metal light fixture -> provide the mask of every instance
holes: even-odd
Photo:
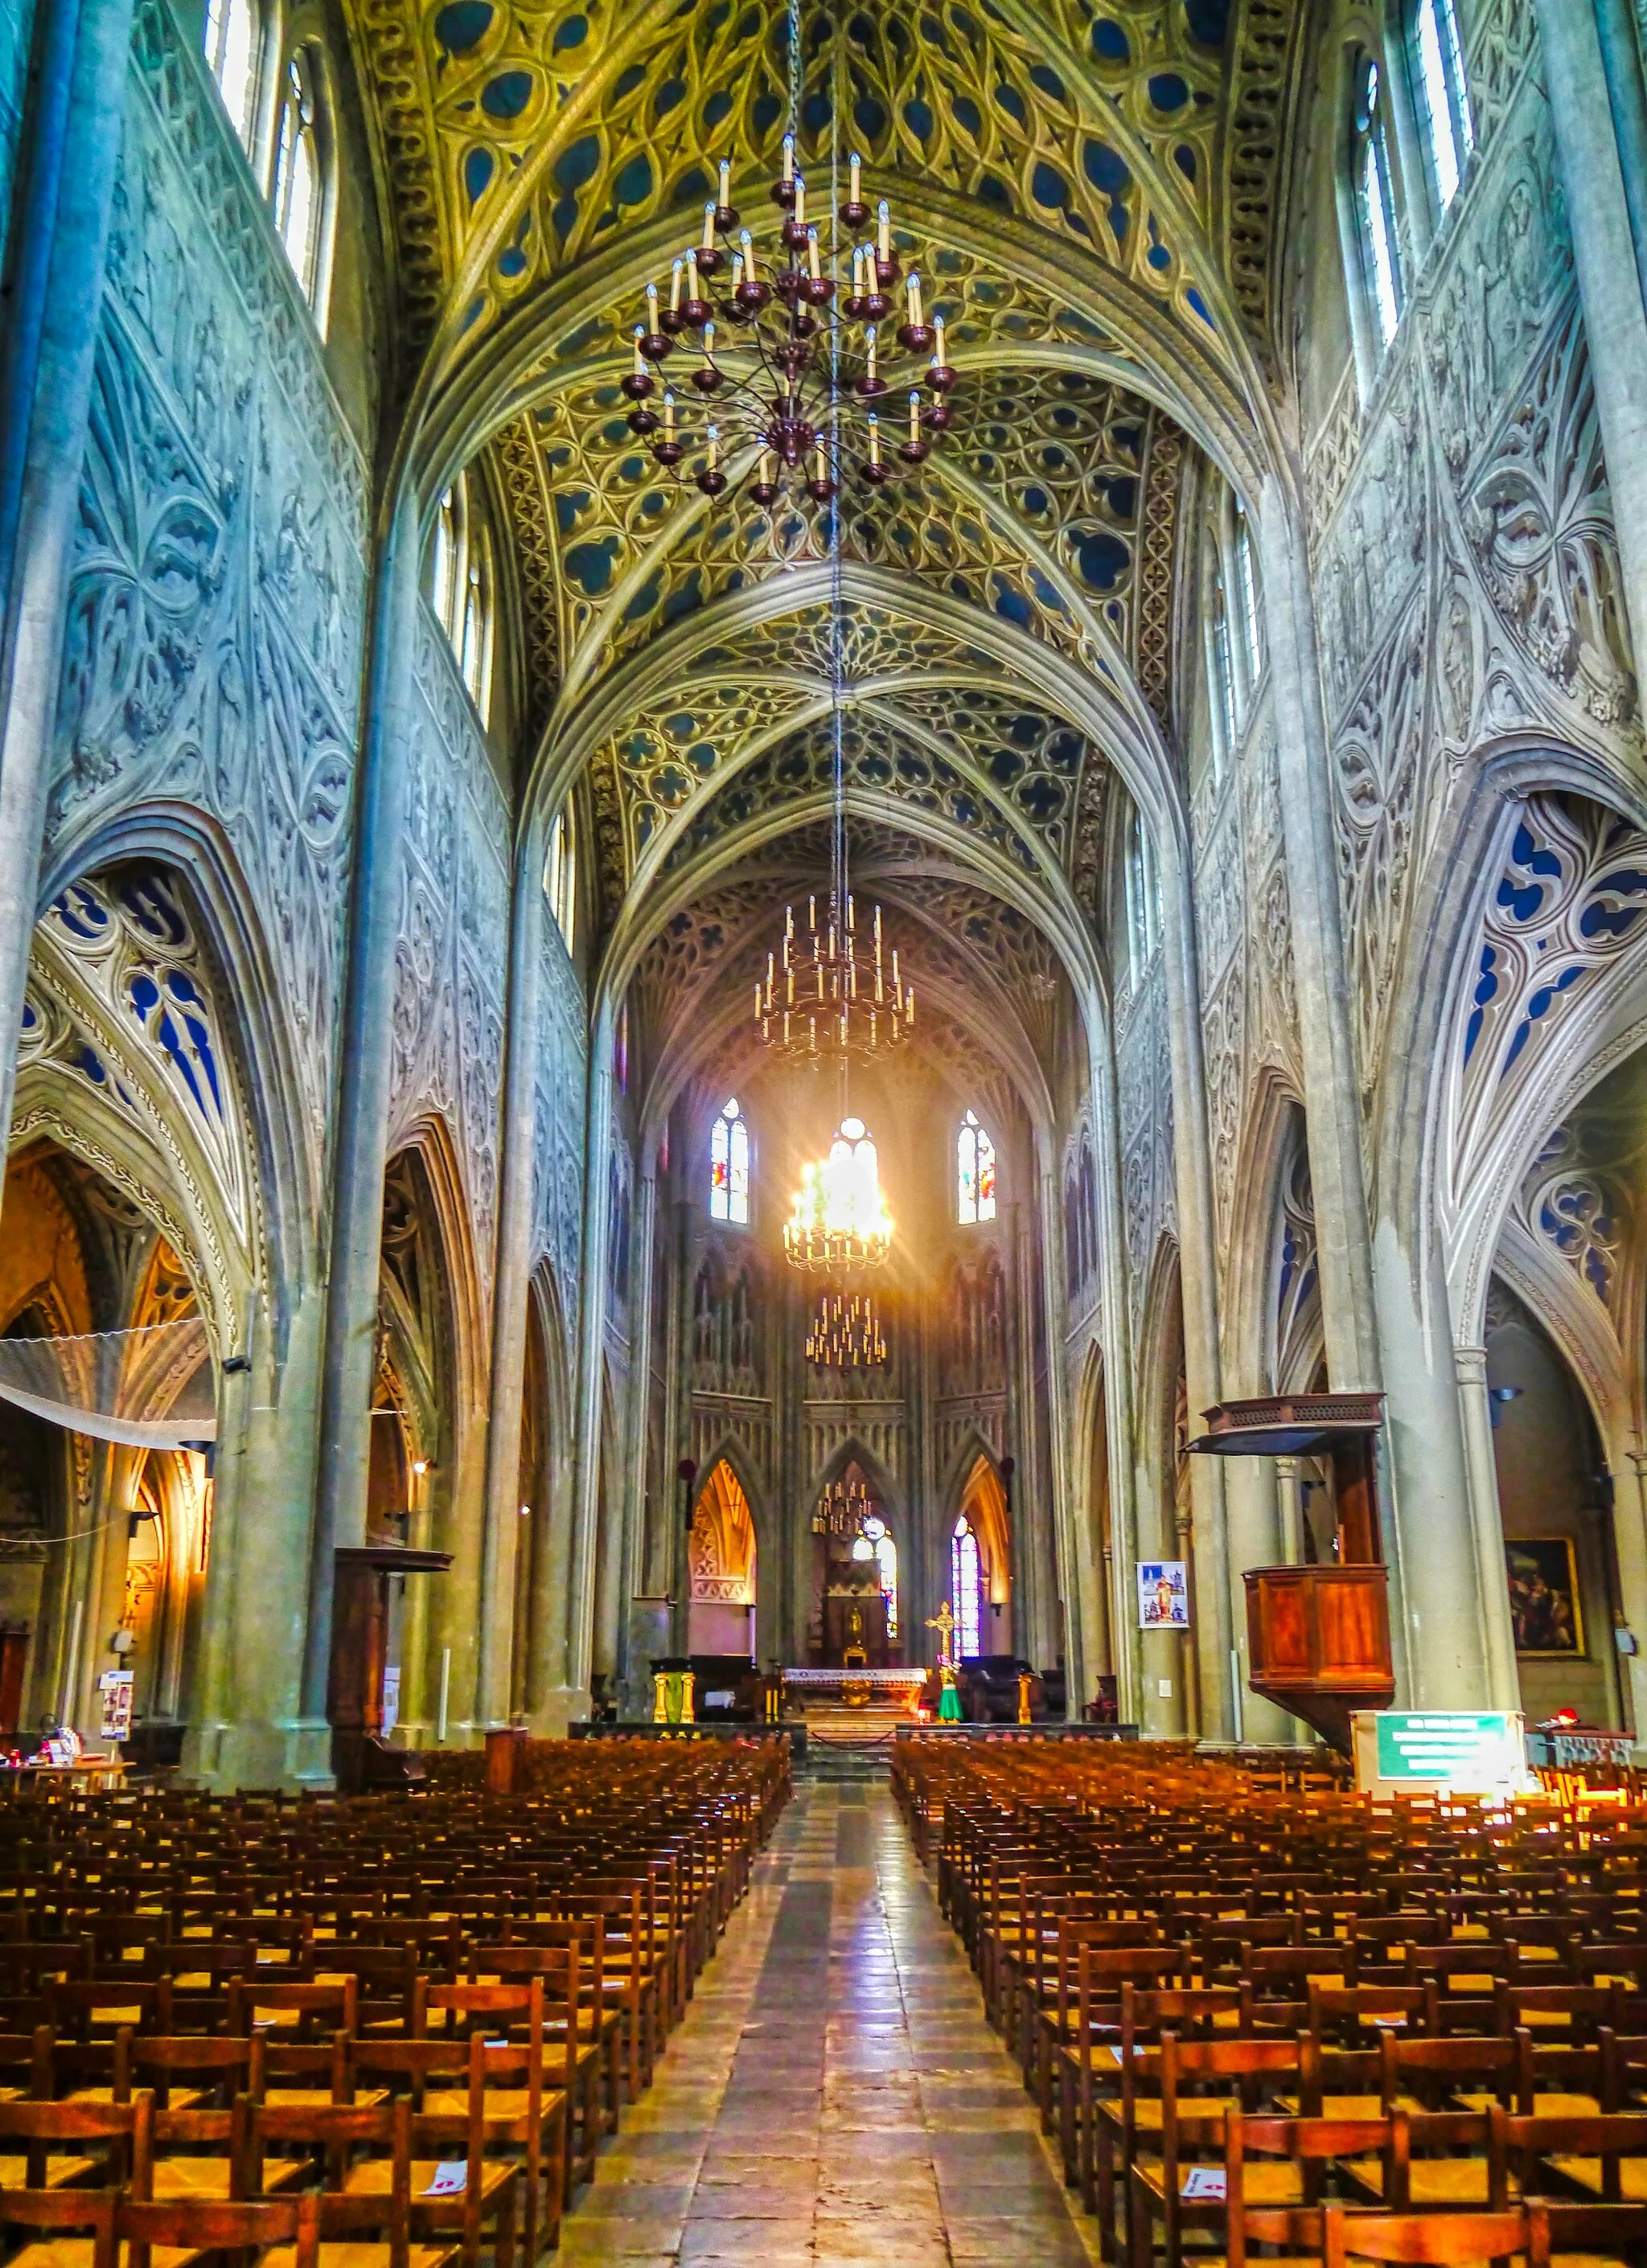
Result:
[[[804,1166],[792,1214],[783,1227],[786,1257],[797,1268],[834,1273],[883,1265],[890,1255],[893,1227],[880,1189],[876,1147],[862,1119],[846,1116],[837,1130],[825,1161]]]
[[[878,1314],[868,1292],[847,1293],[827,1286],[822,1292],[805,1347],[807,1359],[816,1366],[842,1368],[878,1366],[886,1362],[887,1350]]]
[[[854,897],[846,894],[844,919],[838,919],[832,895],[820,920],[818,898],[809,898],[805,933],[798,936],[794,907],[787,908],[780,954],[769,954],[767,976],[755,986],[755,1016],[762,1039],[776,1052],[818,1057],[824,1053],[869,1055],[896,1047],[911,1035],[914,1024],[915,992],[903,980],[896,946],[887,963],[880,905],[872,907],[869,946],[866,951],[858,935]]]

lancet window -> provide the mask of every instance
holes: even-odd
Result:
[[[957,1660],[977,1656],[980,1651],[980,1569],[978,1540],[965,1514],[962,1514],[956,1522],[951,1539],[951,1585],[954,1594],[953,1610],[956,1617],[954,1641]]]
[[[729,1099],[714,1123],[711,1140],[710,1210],[712,1220],[746,1226],[750,1219],[750,1143],[748,1129],[735,1098]]]
[[[1445,212],[1457,192],[1474,144],[1473,123],[1466,79],[1454,0],[1418,0],[1412,18],[1411,50],[1417,107],[1424,136],[1431,189],[1437,216]]]
[[[966,1110],[956,1142],[957,1216],[960,1225],[974,1225],[993,1220],[996,1214],[996,1157],[994,1143],[972,1110]]]

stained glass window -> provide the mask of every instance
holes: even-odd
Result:
[[[993,1142],[970,1108],[965,1114],[957,1140],[957,1211],[959,1222],[965,1226],[994,1219],[996,1213],[996,1160]]]
[[[576,903],[576,846],[569,806],[563,804],[551,824],[545,865],[544,888],[552,911],[569,953],[574,948]]]
[[[886,1604],[886,1633],[889,1642],[897,1642],[899,1637],[898,1616],[897,1553],[895,1543],[879,1515],[870,1515],[862,1521],[861,1534],[871,1545],[879,1570],[880,1587]]]
[[[316,99],[313,70],[303,55],[295,55],[288,62],[279,124],[274,198],[275,221],[299,285],[313,306],[317,302],[321,216],[321,187]]]
[[[1457,193],[1466,161],[1473,148],[1473,127],[1463,67],[1454,0],[1418,0],[1414,26],[1418,82],[1428,129],[1427,139],[1432,184],[1438,210],[1444,213]]]
[[[1383,114],[1381,72],[1376,57],[1363,56],[1356,72],[1353,123],[1356,144],[1356,188],[1361,211],[1363,261],[1367,293],[1378,328],[1380,346],[1388,347],[1400,320],[1402,291],[1394,202]]]
[[[253,122],[253,101],[256,74],[257,29],[250,0],[209,0],[204,40],[204,53],[237,135],[244,146],[249,144]]]
[[[980,1577],[978,1541],[964,1513],[958,1518],[952,1534],[951,1563],[956,1657],[961,1660],[979,1654]]]
[[[712,1132],[710,1208],[712,1219],[734,1225],[749,1225],[750,1155],[748,1130],[735,1098],[731,1098],[716,1120]]]

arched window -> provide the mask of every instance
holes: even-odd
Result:
[[[896,1643],[899,1640],[897,1557],[897,1545],[878,1513],[863,1518],[860,1535],[853,1544],[853,1558],[873,1557],[877,1565],[880,1589],[886,1603],[886,1633],[889,1642]]]
[[[569,803],[563,803],[550,825],[544,877],[544,890],[551,910],[569,953],[574,950],[576,919],[576,843]]]
[[[1246,662],[1249,692],[1261,674],[1263,660],[1261,616],[1253,541],[1244,508],[1237,497],[1234,502],[1233,555],[1235,594],[1244,654]]]
[[[1376,323],[1380,348],[1386,348],[1393,337],[1401,315],[1402,288],[1395,206],[1387,139],[1381,69],[1377,57],[1363,53],[1355,66],[1352,107],[1352,179],[1356,202],[1364,293]]]
[[[1215,567],[1211,578],[1208,665],[1215,715],[1215,747],[1219,758],[1220,772],[1237,734],[1238,725],[1230,649],[1228,605],[1222,574]],[[1134,826],[1141,826],[1134,815]]]
[[[971,1109],[966,1111],[957,1138],[957,1218],[961,1225],[972,1225],[994,1219],[996,1213],[996,1158],[993,1142]]]
[[[750,1216],[750,1148],[748,1130],[735,1098],[729,1098],[715,1122],[712,1133],[710,1205],[712,1220],[747,1226]]]
[[[975,1657],[979,1653],[980,1601],[980,1569],[977,1538],[964,1513],[957,1519],[951,1537],[951,1581],[956,1623],[954,1642],[956,1660]]]
[[[306,47],[288,58],[282,84],[275,170],[274,218],[295,275],[322,331],[325,327],[327,267],[325,254],[330,202],[327,176],[330,157],[329,123],[324,114],[321,75],[318,53]]]
[[[1431,188],[1438,216],[1444,213],[1459,187],[1466,164],[1473,149],[1473,127],[1463,65],[1454,0],[1417,0],[1412,24],[1412,50],[1418,104],[1424,129]]]
[[[208,0],[203,50],[233,126],[244,148],[250,151],[255,124],[258,52],[261,31],[252,0]]]
[[[1126,903],[1130,954],[1134,982],[1138,981],[1161,936],[1160,891],[1152,842],[1135,806],[1129,818],[1125,864]]]
[[[495,605],[491,533],[483,517],[472,511],[467,475],[462,473],[440,498],[433,535],[430,590],[431,603],[444,629],[474,704],[484,723],[489,722],[493,669]]]

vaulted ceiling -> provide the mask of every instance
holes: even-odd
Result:
[[[861,150],[868,195],[890,197],[900,251],[920,264],[961,375],[955,425],[917,477],[843,497],[838,545],[843,765],[857,877],[879,893],[942,1022],[974,1033],[1023,1088],[1045,1079],[1059,968],[1088,998],[1103,955],[1093,925],[1107,792],[1118,774],[1148,808],[1178,792],[1170,660],[1187,440],[1244,481],[1273,455],[1278,349],[1274,243],[1304,11],[1289,0],[870,0],[853,9],[801,4],[795,88],[784,0],[358,1],[359,46],[394,229],[407,461],[429,496],[476,454],[489,452],[513,534],[532,726],[531,795],[548,806],[578,785],[597,828],[606,981],[635,985],[659,1061],[729,1029],[787,892],[825,877],[833,753],[829,526],[812,507],[761,510],[668,482],[626,430],[619,385],[644,288],[693,237],[722,155],[757,232],[794,99],[809,181]]]

